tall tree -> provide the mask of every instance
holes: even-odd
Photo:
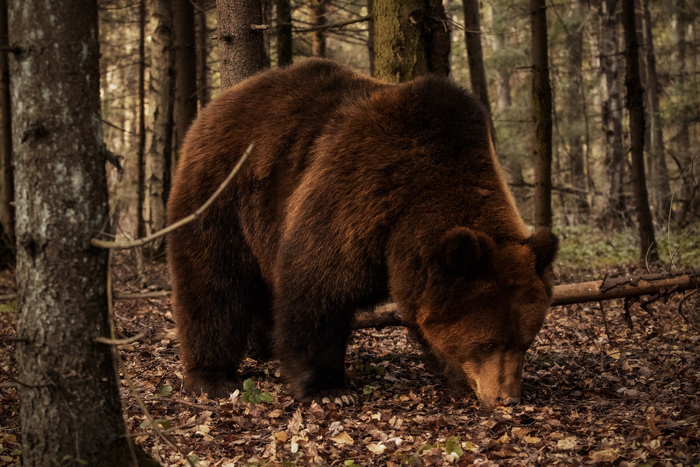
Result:
[[[207,23],[207,12],[202,1],[200,7],[196,13],[199,29],[198,33],[197,56],[198,65],[197,70],[197,81],[199,108],[202,109],[208,104],[211,98],[210,66],[209,65],[209,47],[210,35]]]
[[[464,21],[465,29],[465,36],[471,88],[474,93],[479,99],[490,114],[490,106],[487,83],[484,64],[481,40],[479,0],[463,0]],[[493,122],[490,123],[491,129],[493,130]],[[492,139],[494,137],[492,130]]]
[[[111,347],[96,342],[96,338],[109,335],[106,288],[107,252],[91,247],[91,240],[105,225],[108,207],[100,105],[100,83],[97,0],[52,1],[38,0],[11,0],[9,11],[10,36],[18,53],[11,59],[12,95],[23,97],[12,101],[15,161],[17,224],[18,339],[19,394],[21,399],[22,463],[26,467],[54,465],[58,462],[96,466],[133,466],[120,405],[119,390]]]
[[[626,170],[623,142],[622,117],[623,107],[618,61],[619,51],[618,16],[616,6],[619,5],[618,0],[601,0],[599,12],[600,20],[600,39],[601,71],[604,75],[605,92],[602,102],[602,119],[604,136],[605,160],[608,182],[608,194],[605,207],[600,219],[601,224],[611,228],[620,228],[629,221],[626,205],[624,181]]]
[[[177,141],[178,148],[197,113],[197,66],[194,6],[190,0],[176,0],[174,7],[174,23],[176,58],[176,99],[175,118]]]
[[[585,103],[583,89],[582,67],[583,61],[583,31],[582,22],[585,17],[586,0],[576,0],[572,5],[570,11],[571,16],[566,33],[566,42],[568,69],[565,92],[567,102],[564,112],[568,129],[566,137],[568,150],[571,186],[575,189],[573,214],[574,222],[579,223],[587,221],[590,210],[587,199],[587,185],[584,160],[584,132],[581,125],[585,111]]]
[[[326,39],[327,29],[324,28],[328,22],[327,17],[328,12],[327,7],[327,0],[310,0],[312,24],[317,28],[312,33],[312,55],[316,57],[326,57]]]
[[[658,254],[655,242],[653,223],[648,200],[644,163],[644,153],[645,123],[643,89],[641,83],[638,52],[639,47],[636,29],[634,0],[622,0],[624,34],[626,46],[625,50],[626,72],[627,106],[629,111],[630,129],[630,140],[632,160],[633,182],[637,219],[639,227],[641,259],[658,260]]]
[[[292,23],[291,0],[275,0],[277,24],[276,28],[277,38],[277,62],[280,67],[291,65],[293,61]]]
[[[367,46],[369,57],[369,72],[370,76],[375,76],[374,58],[375,54],[374,49],[374,23],[371,19],[368,23],[368,35]],[[367,11],[370,18],[373,17],[373,0],[367,0]]]
[[[145,198],[146,198],[145,161],[146,128],[145,123],[145,70],[146,66],[145,51],[146,6],[146,0],[140,0],[139,5],[139,39],[138,52],[139,56],[138,69],[138,126],[137,163],[137,212],[138,216],[137,221],[137,237],[141,238],[146,235],[145,212],[146,207]]]
[[[399,82],[410,81],[416,77],[430,72],[447,76],[449,72],[449,62],[450,40],[444,9],[440,0],[374,0],[372,8],[372,18],[374,29],[374,57],[375,76],[382,80]]]
[[[552,227],[551,193],[552,189],[551,175],[552,153],[552,96],[549,76],[547,30],[546,0],[530,0],[531,28],[531,49],[533,65],[532,96],[535,125],[535,142],[534,157],[535,179],[535,223],[537,227]]]
[[[151,37],[150,100],[152,108],[152,139],[148,154],[149,227],[150,233],[161,229],[165,222],[165,208],[169,192],[171,176],[176,78],[176,50],[174,46],[174,15],[172,0],[153,0],[152,4],[151,19]]]
[[[12,164],[12,125],[11,121],[10,80],[7,51],[0,51],[0,169],[2,173],[2,185],[0,193],[0,222],[2,229],[3,238],[0,238],[0,267],[12,261],[14,256],[13,249],[15,241],[14,177],[14,170]],[[7,0],[0,0],[0,48],[5,49],[9,48],[8,33],[8,11]]]
[[[218,26],[218,44],[221,74],[221,88],[225,89],[268,67],[262,30],[256,27],[262,25],[262,9],[260,0],[217,0]]]
[[[649,151],[654,170],[649,171],[655,175],[651,181],[654,187],[655,213],[658,221],[664,221],[667,217],[671,208],[670,198],[671,196],[668,170],[666,162],[665,147],[663,137],[663,124],[661,119],[659,98],[660,90],[660,85],[657,72],[651,18],[649,7],[649,0],[643,0],[645,32],[645,41],[647,61],[648,89],[647,97],[650,119],[650,146]]]
[[[689,169],[692,161],[690,146],[690,127],[689,123],[691,111],[688,104],[688,99],[680,98],[678,104],[678,109],[675,116],[677,123],[677,131],[673,138],[673,152],[680,171],[685,172],[683,177],[681,194],[682,206],[677,212],[677,219],[680,225],[686,225],[688,214],[691,210],[692,199],[695,191],[693,176]],[[681,96],[687,93],[686,84],[686,62],[688,50],[687,32],[691,17],[686,0],[675,0],[674,5],[673,32],[675,45],[674,66],[675,83]]]

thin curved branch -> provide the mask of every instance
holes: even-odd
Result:
[[[230,183],[235,176],[252,153],[254,148],[254,143],[251,143],[245,152],[241,157],[231,172],[214,193],[205,203],[192,214],[178,221],[171,225],[160,230],[149,236],[131,241],[127,242],[116,242],[101,240],[94,237],[91,241],[92,245],[100,248],[113,249],[127,249],[142,246],[167,234],[199,218],[211,205]]]

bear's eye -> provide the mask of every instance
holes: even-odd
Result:
[[[484,352],[489,354],[494,352],[496,349],[496,344],[492,342],[490,342],[485,344],[484,343],[483,348]]]

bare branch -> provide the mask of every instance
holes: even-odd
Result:
[[[142,246],[167,234],[199,218],[211,205],[230,183],[235,176],[252,153],[255,143],[251,143],[231,172],[214,193],[205,203],[192,214],[157,232],[149,236],[129,242],[116,242],[101,240],[94,237],[91,242],[93,246],[109,249],[127,249]]]

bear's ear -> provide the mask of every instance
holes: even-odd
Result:
[[[535,266],[537,274],[540,275],[544,272],[547,267],[551,265],[556,255],[558,248],[558,238],[548,228],[540,228],[526,240],[527,244],[533,252],[535,256]]]
[[[493,240],[484,234],[465,227],[455,227],[447,232],[441,241],[439,257],[440,265],[448,272],[473,278],[480,276],[489,268],[495,247]]]

